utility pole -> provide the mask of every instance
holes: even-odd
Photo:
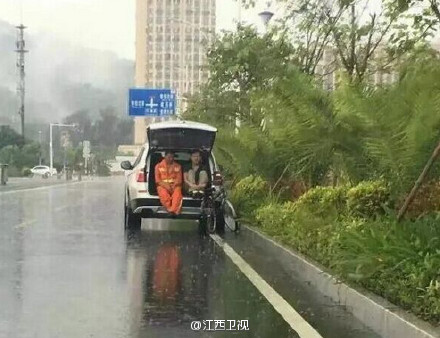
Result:
[[[39,164],[41,167],[42,163],[42,131],[37,132],[39,133],[39,147],[40,145],[39,154]]]
[[[22,24],[18,25],[20,26],[16,26],[17,30],[16,50],[15,51],[17,54],[17,60],[16,64],[18,77],[17,82],[17,96],[19,104],[18,113],[20,117],[21,121],[21,134],[24,141],[25,135],[25,55],[28,51],[25,49],[24,30],[27,27]]]

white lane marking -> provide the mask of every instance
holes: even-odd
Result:
[[[280,295],[246,262],[238,253],[217,235],[210,235],[213,240],[222,248],[225,253],[258,290],[269,302],[274,308],[300,337],[307,338],[323,338],[320,334]]]
[[[78,181],[76,182],[67,183],[61,184],[53,184],[41,187],[31,188],[25,189],[9,190],[11,191],[0,192],[0,196],[3,195],[17,193],[32,191],[44,190],[52,188],[63,187],[73,185],[90,182],[99,182],[97,181]]]

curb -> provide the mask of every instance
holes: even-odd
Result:
[[[390,338],[440,338],[440,329],[436,328],[413,315],[408,313],[384,299],[365,290],[355,289],[340,281],[325,271],[320,267],[292,250],[283,246],[259,231],[248,226],[243,226],[251,235],[253,240],[272,244],[279,251],[280,255],[285,255],[294,260],[295,271],[307,282],[313,286],[320,292],[336,303],[345,306],[346,310],[352,314],[364,324],[376,333],[383,337]]]

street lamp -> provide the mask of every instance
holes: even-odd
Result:
[[[42,161],[42,131],[37,132],[39,133],[39,147],[40,145],[39,154],[39,164],[41,167]]]
[[[75,128],[78,126],[75,124],[66,124],[54,123],[50,123],[50,145],[49,143],[50,149],[50,174],[52,177],[53,173],[53,136],[52,127],[66,127]]]
[[[271,3],[269,2],[267,2],[267,9],[263,11],[258,14],[261,19],[262,19],[264,26],[265,24],[266,29],[270,21],[274,15],[275,14],[271,11],[269,9],[271,5]]]

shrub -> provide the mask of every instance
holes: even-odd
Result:
[[[110,169],[108,164],[104,161],[99,161],[96,168],[96,174],[99,176],[110,176]]]
[[[269,186],[261,177],[251,175],[244,178],[237,183],[233,189],[230,197],[233,204],[239,215],[246,217],[253,218],[257,209],[263,204],[267,201],[268,196]]]
[[[337,234],[334,229],[337,225],[334,214],[330,213],[324,216],[319,216],[311,212],[305,208],[301,209],[297,207],[296,203],[291,202],[287,202],[282,204],[274,203],[259,208],[256,213],[256,217],[257,223],[263,231],[286,244],[307,255],[327,265],[330,256],[329,254],[332,250],[334,239]]]
[[[26,167],[22,169],[22,176],[27,177],[31,176],[32,174],[32,173],[30,168],[26,168]]]
[[[268,234],[277,236],[279,235],[283,236],[283,235],[287,234],[287,230],[291,230],[292,226],[295,221],[295,213],[294,204],[291,202],[287,202],[283,204],[275,203],[271,203],[260,207],[255,213],[255,217],[257,224],[261,226]]]
[[[344,213],[346,208],[346,193],[348,188],[344,186],[339,187],[316,187],[311,189],[299,198],[295,203],[296,208],[305,212],[310,212],[316,215],[321,215],[323,216],[330,213]]]
[[[351,188],[347,191],[347,207],[350,214],[354,216],[367,218],[375,216],[379,214],[384,214],[386,209],[391,206],[390,197],[390,191],[388,185],[383,181],[365,181],[360,183],[356,186]]]
[[[415,222],[406,221],[400,224],[388,217],[377,217],[373,219],[345,216],[335,219],[322,217],[299,208],[292,201],[282,204],[272,203],[259,208],[255,214],[259,226],[267,234],[327,266],[344,279],[353,281],[386,298],[393,303],[411,311],[420,317],[436,324],[440,323],[440,277],[438,273],[440,266],[440,228],[438,227],[439,217],[426,217]]]
[[[406,221],[399,224],[394,220],[382,217],[375,220],[367,220],[361,228],[351,229],[347,227],[342,227],[340,233],[337,254],[334,255],[332,267],[345,278],[354,280],[370,290],[386,298],[394,303],[412,311],[424,319],[432,321],[438,324],[440,320],[440,277],[438,272],[440,267],[440,253],[438,249],[440,242],[440,229],[438,225],[438,219],[434,217],[427,217],[414,222]]]

